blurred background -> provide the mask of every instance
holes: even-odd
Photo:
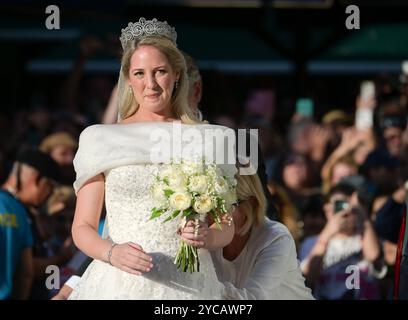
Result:
[[[72,162],[80,132],[91,124],[113,121],[107,113],[108,106],[114,104],[115,87],[119,74],[121,50],[119,39],[121,29],[140,18],[164,20],[176,28],[178,46],[194,59],[201,75],[202,98],[197,105],[206,120],[236,128],[258,128],[269,192],[279,212],[270,216],[286,224],[296,240],[300,261],[308,255],[308,238],[319,235],[328,220],[325,208],[330,190],[341,181],[351,184],[362,195],[366,214],[375,227],[388,271],[386,275],[374,281],[376,294],[353,298],[390,298],[399,228],[405,199],[404,183],[408,177],[406,167],[408,145],[407,118],[408,88],[408,33],[407,2],[403,0],[357,0],[353,1],[329,0],[174,0],[46,1],[2,0],[0,6],[0,79],[1,97],[0,120],[0,182],[5,183],[18,153],[28,147],[39,147],[53,157],[61,166],[63,174],[62,186],[48,200],[46,206],[34,214],[37,248],[34,255],[65,268],[63,280],[74,272],[82,260],[70,241],[70,227],[74,205],[72,183],[75,178]],[[45,22],[50,13],[45,12],[48,5],[59,6],[60,30],[47,30]],[[346,29],[346,7],[351,4],[359,7],[359,29]],[[49,298],[54,293],[44,289],[44,270],[38,269],[38,289],[30,296],[35,299]]]

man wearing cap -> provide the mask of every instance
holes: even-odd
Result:
[[[44,203],[45,201],[52,192],[54,181],[58,180],[58,164],[46,154],[37,150],[27,150],[19,155],[8,178],[0,190],[0,300],[7,299],[26,299],[29,297],[34,274],[33,255],[32,256],[33,236],[29,210],[28,207],[37,207]]]
[[[401,114],[390,114],[385,116],[381,119],[380,126],[382,132],[382,136],[384,140],[385,146],[389,153],[394,156],[400,157],[402,146],[402,136],[407,124],[405,115]]]

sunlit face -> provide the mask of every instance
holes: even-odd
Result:
[[[332,186],[337,185],[335,184],[339,183],[342,178],[347,177],[353,175],[357,173],[357,168],[350,165],[346,163],[337,163],[333,168],[331,183]]]
[[[257,202],[256,197],[252,196],[245,200],[239,200],[238,205],[233,212],[233,216],[235,227],[235,234],[240,234],[241,231],[247,219],[246,214],[247,211],[251,211],[253,214]]]
[[[170,104],[175,82],[178,78],[178,74],[172,68],[166,56],[154,46],[144,45],[137,48],[131,57],[129,75],[129,83],[131,87],[135,98],[141,109],[159,114],[168,114],[170,111]]]
[[[391,127],[384,130],[383,134],[384,140],[385,138],[387,148],[390,153],[391,154],[395,156],[399,156],[402,146],[402,133],[403,133],[402,129],[394,127]]]
[[[235,233],[239,233],[240,230],[244,224],[246,219],[245,211],[244,207],[246,207],[250,205],[249,201],[247,200],[243,200],[239,201],[238,207],[237,205],[233,213],[233,217],[235,225],[236,226]]]
[[[294,156],[287,160],[283,168],[283,178],[285,185],[289,188],[294,190],[298,190],[302,188],[306,185],[308,177],[307,172],[308,170],[307,165],[302,157]]]
[[[39,206],[44,203],[44,202],[50,195],[54,187],[52,181],[47,178],[43,176],[39,178],[39,174],[37,171],[26,184],[25,189],[29,196],[28,203],[34,206]]]
[[[51,150],[50,155],[58,164],[62,166],[67,165],[72,165],[75,154],[75,152],[72,147],[61,145],[57,145]]]

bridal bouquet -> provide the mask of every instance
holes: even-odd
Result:
[[[165,215],[164,222],[169,221],[176,218],[181,220],[181,226],[184,227],[187,221],[194,218],[197,226],[198,220],[205,221],[208,214],[221,230],[221,217],[231,211],[233,205],[237,201],[235,189],[236,183],[235,179],[230,179],[221,173],[223,172],[214,164],[206,164],[203,159],[199,161],[182,161],[179,163],[173,163],[163,166],[155,177],[155,181],[151,188],[151,193],[155,206],[151,211],[151,215],[150,220]],[[199,270],[199,259],[197,251],[197,247],[192,246],[182,241],[179,249],[176,255],[174,262],[183,272],[189,271],[191,273]]]

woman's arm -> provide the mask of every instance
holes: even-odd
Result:
[[[55,296],[50,299],[53,300],[68,300],[69,297],[73,290],[73,288],[66,284],[63,285],[63,286]]]
[[[371,222],[368,218],[364,220],[363,224],[364,232],[363,230],[362,243],[362,247],[363,255],[364,259],[373,263],[379,261],[377,260],[381,258],[381,250],[379,241]]]
[[[78,191],[75,213],[72,228],[72,234],[75,245],[83,252],[87,255],[97,260],[107,261],[108,257],[107,255],[111,246],[111,242],[107,240],[104,240],[99,236],[97,231],[104,200],[104,186],[105,184],[103,175],[99,174],[91,179]]]
[[[73,239],[77,247],[87,255],[95,259],[111,263],[114,266],[131,274],[140,275],[144,272],[148,272],[154,266],[151,264],[152,258],[144,252],[143,248],[137,244],[129,242],[116,245],[114,247],[111,241],[102,239],[97,232],[104,199],[104,188],[105,184],[103,175],[99,174],[87,182],[77,193],[77,201],[72,230]],[[109,251],[111,255],[109,260]]]
[[[329,240],[324,234],[320,234],[315,244],[310,253],[302,264],[302,272],[306,279],[306,283],[310,288],[314,288],[319,278],[322,267],[323,259],[326,253],[328,245]]]

